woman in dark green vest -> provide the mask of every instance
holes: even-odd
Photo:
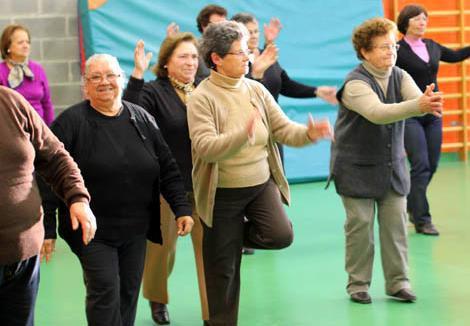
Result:
[[[396,25],[391,21],[384,18],[376,18],[365,21],[354,30],[352,40],[358,58],[362,61],[347,77],[337,96],[340,104],[335,130],[336,142],[332,145],[331,172],[330,178],[334,181],[337,192],[342,199],[346,214],[345,230],[346,238],[346,269],[349,276],[347,289],[352,301],[360,303],[372,303],[368,291],[371,281],[374,252],[374,221],[376,213],[379,224],[380,244],[386,294],[403,301],[412,302],[416,300],[408,279],[406,212],[406,199],[410,186],[409,174],[405,164],[406,157],[404,146],[404,119],[429,113],[440,117],[442,108],[442,94],[433,92],[434,84],[428,85],[423,94],[408,73],[395,66],[398,46],[396,42]]]

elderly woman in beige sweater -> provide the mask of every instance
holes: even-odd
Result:
[[[200,84],[188,101],[188,123],[192,144],[193,166],[193,185],[197,210],[203,222],[203,254],[209,306],[209,320],[205,321],[205,325],[236,325],[239,299],[241,251],[243,245],[253,248],[266,249],[281,249],[290,245],[293,239],[292,225],[285,212],[282,202],[289,204],[289,189],[275,142],[300,147],[324,138],[332,138],[331,129],[328,121],[314,122],[311,116],[307,126],[290,121],[284,114],[270,93],[258,82],[244,78],[248,68],[247,38],[242,26],[234,22],[222,22],[208,26],[202,38],[200,50],[204,60],[211,69],[211,75]],[[244,222],[245,215],[248,221]]]

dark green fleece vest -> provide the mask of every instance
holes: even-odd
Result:
[[[330,168],[330,179],[334,180],[335,186],[338,194],[352,197],[381,199],[391,187],[399,194],[405,196],[409,191],[410,185],[409,174],[405,163],[404,134],[404,121],[380,125],[371,122],[359,114],[345,107],[341,100],[345,84],[352,80],[360,80],[369,84],[372,89],[383,103],[398,103],[402,101],[401,88],[402,72],[400,68],[393,67],[388,85],[387,94],[384,94],[375,78],[360,64],[356,69],[350,72],[338,94],[338,99],[340,103],[337,120],[335,126],[335,141],[332,145]]]

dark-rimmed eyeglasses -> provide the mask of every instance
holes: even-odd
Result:
[[[109,74],[101,75],[92,75],[88,77],[86,77],[87,81],[88,81],[93,84],[97,84],[101,83],[105,79],[109,82],[113,82],[121,75],[113,73],[107,73]]]

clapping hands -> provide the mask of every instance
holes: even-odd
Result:
[[[426,89],[423,94],[419,99],[419,107],[421,112],[431,114],[437,117],[442,117],[443,101],[443,96],[441,92],[434,92],[435,84],[433,83],[425,87]]]

